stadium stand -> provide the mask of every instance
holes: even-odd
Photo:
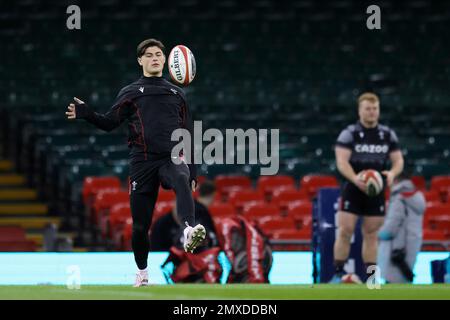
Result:
[[[138,42],[151,36],[162,39],[167,48],[182,42],[192,49],[197,59],[197,77],[186,90],[194,118],[203,121],[203,128],[280,128],[280,171],[278,177],[259,177],[259,165],[199,165],[199,175],[214,179],[218,187],[218,199],[211,209],[214,218],[236,214],[248,215],[259,207],[279,212],[283,223],[293,220],[298,229],[276,229],[277,222],[266,222],[273,240],[310,239],[310,216],[312,201],[319,186],[338,186],[339,179],[334,162],[333,144],[343,125],[356,120],[355,98],[363,91],[372,90],[381,96],[381,121],[393,127],[399,136],[406,163],[416,176],[414,181],[424,190],[429,204],[425,221],[425,239],[446,243],[450,241],[449,211],[450,173],[450,84],[449,43],[446,38],[450,26],[448,1],[383,1],[390,11],[383,13],[383,29],[368,34],[365,25],[367,1],[343,0],[335,4],[308,0],[282,2],[271,0],[246,2],[234,0],[222,1],[192,0],[176,1],[167,6],[163,0],[133,1],[106,0],[99,2],[79,1],[82,8],[82,30],[68,31],[61,22],[70,1],[37,1],[17,0],[17,6],[1,5],[0,38],[2,45],[0,72],[6,76],[0,88],[1,155],[0,168],[0,226],[18,225],[26,231],[4,231],[2,242],[20,238],[18,250],[44,250],[45,227],[55,224],[61,237],[80,249],[129,248],[131,227],[126,198],[128,178],[128,153],[126,143],[126,125],[107,135],[81,121],[67,122],[63,113],[74,95],[83,98],[97,111],[107,110],[120,88],[140,76],[133,53]],[[158,214],[166,214],[174,195],[162,190],[158,199]],[[105,187],[121,194],[121,200],[102,204],[100,198]],[[9,248],[1,242],[0,249]]]

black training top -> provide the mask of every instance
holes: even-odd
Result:
[[[389,154],[394,151],[399,150],[398,138],[394,131],[388,127],[380,124],[373,128],[366,128],[358,121],[356,124],[350,125],[342,131],[337,139],[336,144],[338,146],[350,149],[352,152],[350,160],[350,163],[355,173],[368,169],[373,169],[379,171],[386,170],[389,158]]]
[[[180,128],[186,128],[191,134],[191,162],[193,162],[193,121],[187,105],[186,96],[182,89],[161,77],[143,77],[121,89],[114,104],[106,114],[98,114],[85,104],[76,104],[76,118],[84,119],[102,130],[110,131],[121,125],[123,121],[128,120],[129,135],[128,142],[131,164],[140,161],[170,157],[172,148],[180,142],[171,140],[172,132]],[[195,166],[191,163],[189,167],[191,176],[191,180],[196,178]]]

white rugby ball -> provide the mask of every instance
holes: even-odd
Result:
[[[195,76],[196,72],[196,63],[195,58],[193,54],[189,48],[183,45],[176,45],[171,51],[169,55],[168,62],[169,73],[171,78],[175,83],[180,85],[185,86],[189,85],[193,80]]]
[[[359,179],[361,180],[365,183],[366,187],[366,194],[371,197],[377,196],[383,189],[383,180],[381,175],[378,171],[370,169],[369,170],[365,170],[359,173]]]

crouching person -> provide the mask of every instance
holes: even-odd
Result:
[[[391,196],[386,217],[383,225],[378,234],[379,242],[377,263],[381,270],[381,277],[385,279],[387,283],[412,283],[414,277],[413,270],[417,255],[421,249],[422,241],[422,229],[423,219],[426,203],[423,193],[417,189],[406,174],[397,179],[391,189]]]

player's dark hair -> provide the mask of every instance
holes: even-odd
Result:
[[[216,188],[214,182],[207,180],[200,184],[199,189],[199,195],[200,197],[204,197],[212,195],[216,190]]]
[[[162,42],[156,39],[150,38],[152,39],[147,39],[141,42],[137,47],[137,57],[141,57],[145,52],[148,47],[156,46],[157,47],[164,53],[165,49],[165,47]]]

